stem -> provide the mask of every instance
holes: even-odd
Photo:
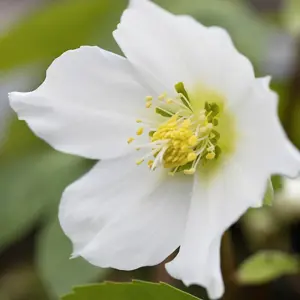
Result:
[[[221,266],[223,278],[225,286],[225,292],[222,299],[225,300],[232,300],[236,299],[237,289],[234,280],[235,268],[234,249],[232,241],[231,234],[229,230],[227,230],[224,234],[222,239],[221,252]]]
[[[296,141],[293,137],[293,128],[295,124],[295,120],[298,116],[296,114],[298,111],[299,106],[298,108],[299,103],[298,103],[300,96],[300,42],[300,38],[298,38],[297,43],[297,57],[295,63],[295,68],[294,72],[288,91],[287,100],[286,98],[287,103],[285,109],[285,113],[283,117],[283,124],[286,131],[290,139],[299,146],[299,141]]]

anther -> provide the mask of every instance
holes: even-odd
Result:
[[[147,96],[146,99],[147,103],[148,102],[153,100],[153,97],[151,96]]]
[[[173,100],[170,98],[169,97],[166,101],[167,104],[169,104],[173,103]]]
[[[145,128],[141,127],[137,130],[136,134],[138,135],[142,135],[144,131],[144,129]]]
[[[136,165],[141,165],[144,161],[144,159],[141,159],[136,161]]]
[[[151,169],[153,165],[154,161],[153,160],[149,160],[148,163],[147,163],[149,168]]]
[[[190,152],[192,153],[189,153],[187,158],[189,162],[194,161],[197,157],[196,153],[194,152]]]
[[[142,123],[142,120],[140,119],[136,119],[136,123]]]
[[[180,149],[182,150],[180,151],[186,152],[188,150],[188,146],[185,144],[183,145],[182,145]]]
[[[162,93],[164,94],[159,95],[158,100],[160,100],[161,101],[165,99],[167,95],[165,94],[167,93]]]
[[[152,102],[150,101],[148,102],[146,102],[146,108],[150,108],[152,106]]]
[[[183,121],[182,126],[186,128],[188,128],[191,124],[191,120],[189,119],[187,119]]]
[[[206,159],[211,160],[215,158],[215,153],[213,152],[209,152],[208,154],[207,152]]]
[[[194,168],[190,168],[192,169],[188,169],[183,171],[185,173],[183,174],[189,175],[193,175],[195,173],[196,169]]]
[[[193,135],[189,138],[188,142],[190,146],[195,146],[197,143],[197,137],[194,135]]]
[[[127,140],[128,145],[129,144],[133,142],[134,140],[134,138],[133,137],[129,137]]]

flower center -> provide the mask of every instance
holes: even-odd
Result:
[[[195,99],[197,106],[190,98],[185,88],[183,83],[179,83],[175,85],[177,96],[169,99],[166,94],[162,94],[155,100],[150,96],[146,97],[146,108],[154,110],[155,114],[159,116],[160,125],[151,127],[155,124],[146,124],[150,128],[148,132],[149,136],[149,143],[142,145],[138,145],[135,149],[146,148],[148,147],[152,149],[148,154],[137,161],[137,165],[142,164],[145,160],[149,158],[148,163],[149,169],[154,170],[160,166],[169,169],[169,174],[172,175],[179,172],[186,174],[194,174],[198,166],[204,166],[218,160],[222,155],[222,150],[220,120],[222,120],[223,110],[223,100],[210,93],[205,101]],[[141,135],[145,132],[145,127],[140,127],[137,131],[137,136]],[[135,139],[132,137],[128,139],[128,143],[132,143]],[[137,120],[138,123],[145,123],[141,120]],[[225,144],[225,150],[228,148]]]

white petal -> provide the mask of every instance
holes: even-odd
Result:
[[[237,221],[242,214],[254,203],[263,196],[267,180],[267,176],[256,178],[256,174],[251,173],[241,165],[230,162],[223,167],[212,181],[207,182],[196,177],[195,182],[191,206],[186,227],[186,232],[179,253],[175,259],[166,266],[168,272],[177,279],[181,279],[186,285],[197,284],[206,287],[211,298],[214,299],[221,297],[224,290],[220,268],[220,239],[225,230],[232,224]]]
[[[192,178],[187,176],[167,176],[165,172],[161,173],[158,169],[152,173],[145,165],[135,166],[133,157],[124,157],[116,160],[104,161],[97,164],[92,171],[66,189],[61,202],[59,218],[63,229],[72,241],[74,245],[74,255],[80,255],[96,266],[111,267],[127,270],[138,268],[142,266],[154,265],[162,261],[178,247],[182,238],[191,196]]]
[[[218,298],[222,295],[223,287],[219,266],[219,254],[215,249],[216,241],[230,225],[237,221],[242,214],[250,207],[256,205],[262,201],[268,179],[274,172],[291,176],[295,176],[299,173],[300,167],[299,153],[287,139],[280,124],[277,114],[277,96],[268,89],[268,79],[258,79],[253,85],[247,98],[231,107],[237,118],[236,123],[238,130],[238,141],[234,155],[226,161],[213,179],[206,182],[200,179],[195,181],[195,188],[190,211],[186,228],[186,233],[179,253],[175,260],[167,265],[167,269],[172,276],[182,280],[186,284],[200,284],[207,288],[211,298]]]
[[[225,96],[230,101],[238,101],[254,79],[252,64],[236,50],[229,36],[225,30],[215,27],[207,28],[198,23],[190,17],[184,16],[176,16],[171,14],[149,1],[144,0],[140,1],[131,1],[131,5],[124,13],[118,28],[114,33],[114,37],[129,60],[138,66],[143,68],[161,80],[168,89],[173,89],[175,83],[182,80],[189,89],[200,84],[216,90]]]
[[[232,107],[237,117],[237,127],[242,141],[240,143],[241,147],[237,152],[237,160],[241,160],[249,163],[247,167],[261,170],[265,170],[271,174],[280,174],[295,178],[300,173],[300,157],[299,152],[288,139],[280,123],[277,112],[277,104],[278,102],[277,95],[268,87],[270,78],[265,78],[257,79],[252,86],[247,97],[237,105]]]
[[[46,80],[37,90],[29,93],[10,93],[11,106],[17,113],[20,119],[25,120],[34,132],[58,150],[91,158],[110,158],[125,154],[130,150],[126,142],[128,137],[135,133],[136,128],[135,119],[144,107],[144,99],[148,92],[133,79],[132,68],[126,59],[96,47],[82,47],[82,48],[66,52],[62,56],[55,60],[48,70]]]

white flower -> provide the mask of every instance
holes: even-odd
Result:
[[[274,173],[296,177],[300,169],[300,158],[298,152],[287,139],[277,117],[277,96],[268,88],[269,78],[256,79],[251,63],[236,50],[226,30],[215,27],[204,27],[188,16],[175,16],[146,0],[132,0],[129,7],[124,13],[114,36],[127,58],[124,58],[95,47],[86,47],[66,52],[51,65],[47,72],[47,78],[37,90],[29,93],[10,93],[11,105],[18,114],[20,119],[25,120],[35,133],[58,150],[90,158],[101,159],[89,173],[67,188],[62,197],[59,215],[61,226],[74,245],[74,256],[81,256],[94,265],[128,270],[160,263],[180,245],[180,251],[176,258],[166,265],[167,271],[174,277],[183,281],[186,285],[197,284],[207,287],[211,299],[221,297],[224,289],[220,269],[220,245],[222,233],[250,207],[261,205],[268,178]]]

